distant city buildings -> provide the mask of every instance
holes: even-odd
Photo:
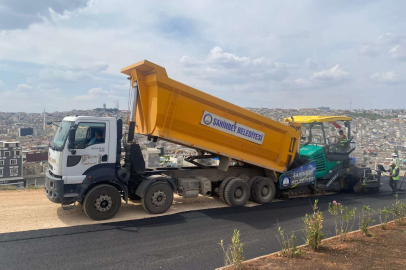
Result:
[[[23,172],[22,165],[23,167],[22,153],[21,149],[20,142],[16,141],[12,142],[8,141],[0,141],[0,185],[8,184],[15,185],[21,185],[24,180],[23,176]]]
[[[318,107],[317,109],[321,111],[329,111],[330,109],[330,107]]]
[[[30,136],[34,135],[34,129],[32,128],[20,128],[18,129],[19,135],[20,137],[29,136]]]

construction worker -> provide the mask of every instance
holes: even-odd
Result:
[[[347,137],[344,133],[343,130],[339,130],[339,139],[338,143],[342,145],[340,146],[344,146],[346,142],[347,143],[348,142],[348,138]]]
[[[395,153],[394,153],[391,155],[393,159],[393,163],[395,163],[395,165],[399,167],[400,166],[400,162],[397,154]]]
[[[343,130],[339,130],[339,132],[338,143],[336,143],[340,146],[336,149],[340,152],[344,152],[346,151],[345,147],[346,149],[346,144],[348,141],[347,137],[344,133]]]
[[[393,162],[392,164],[391,162],[391,169],[390,176],[389,185],[392,189],[393,192],[391,193],[397,193],[397,185],[400,177],[399,176],[400,170],[398,166]]]

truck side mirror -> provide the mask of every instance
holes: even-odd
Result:
[[[76,129],[75,127],[71,127],[69,131],[68,142],[68,148],[72,153],[73,154],[74,154],[73,151],[77,152],[76,151],[72,149],[75,149],[75,139]]]
[[[117,122],[117,140],[120,141],[121,141],[122,137],[122,131],[123,123],[122,119],[118,119]]]

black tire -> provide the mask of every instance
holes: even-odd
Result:
[[[93,187],[86,195],[83,203],[83,207],[85,212],[88,217],[94,220],[107,220],[113,218],[118,212],[121,206],[121,196],[118,190],[114,186],[103,184],[98,186]]]
[[[349,193],[353,193],[355,192],[354,188],[360,180],[356,177],[352,175],[348,175],[343,179],[344,183],[342,186],[341,192]]]
[[[261,204],[269,203],[270,202],[274,199],[276,192],[275,184],[274,183],[271,179],[262,177],[262,178],[256,180],[252,186],[251,189],[251,194],[254,202]]]
[[[144,196],[141,200],[143,207],[148,213],[153,214],[161,214],[167,211],[171,206],[173,202],[173,191],[171,187],[170,187],[168,183],[160,182],[155,182],[148,188]]]
[[[243,180],[238,178],[234,178],[226,184],[225,190],[224,193],[224,197],[227,203],[232,206],[241,206],[246,204],[249,198],[250,194],[250,192],[249,187],[247,182]]]
[[[220,198],[222,202],[227,203],[224,197],[225,187],[229,181],[233,180],[234,179],[236,178],[234,177],[229,177],[225,179],[221,182],[221,184],[219,188],[219,198]]]
[[[252,193],[252,186],[254,182],[258,179],[262,178],[262,176],[255,176],[251,178],[248,182],[249,187],[250,191],[250,200],[253,200]]]

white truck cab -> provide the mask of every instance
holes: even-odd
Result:
[[[111,186],[116,188],[119,193],[123,193],[125,199],[127,195],[127,188],[123,183],[119,181],[116,174],[117,168],[120,164],[121,144],[121,120],[117,121],[114,117],[98,117],[76,116],[69,116],[64,118],[60,125],[50,146],[48,159],[49,165],[49,169],[46,173],[46,179],[45,188],[47,197],[52,201],[66,206],[76,202],[76,201],[83,202],[87,193],[90,189],[92,185],[99,185],[103,183],[107,183]],[[103,209],[103,205],[107,210],[112,196],[99,199],[99,204],[94,206]],[[119,199],[121,204],[121,194]]]

